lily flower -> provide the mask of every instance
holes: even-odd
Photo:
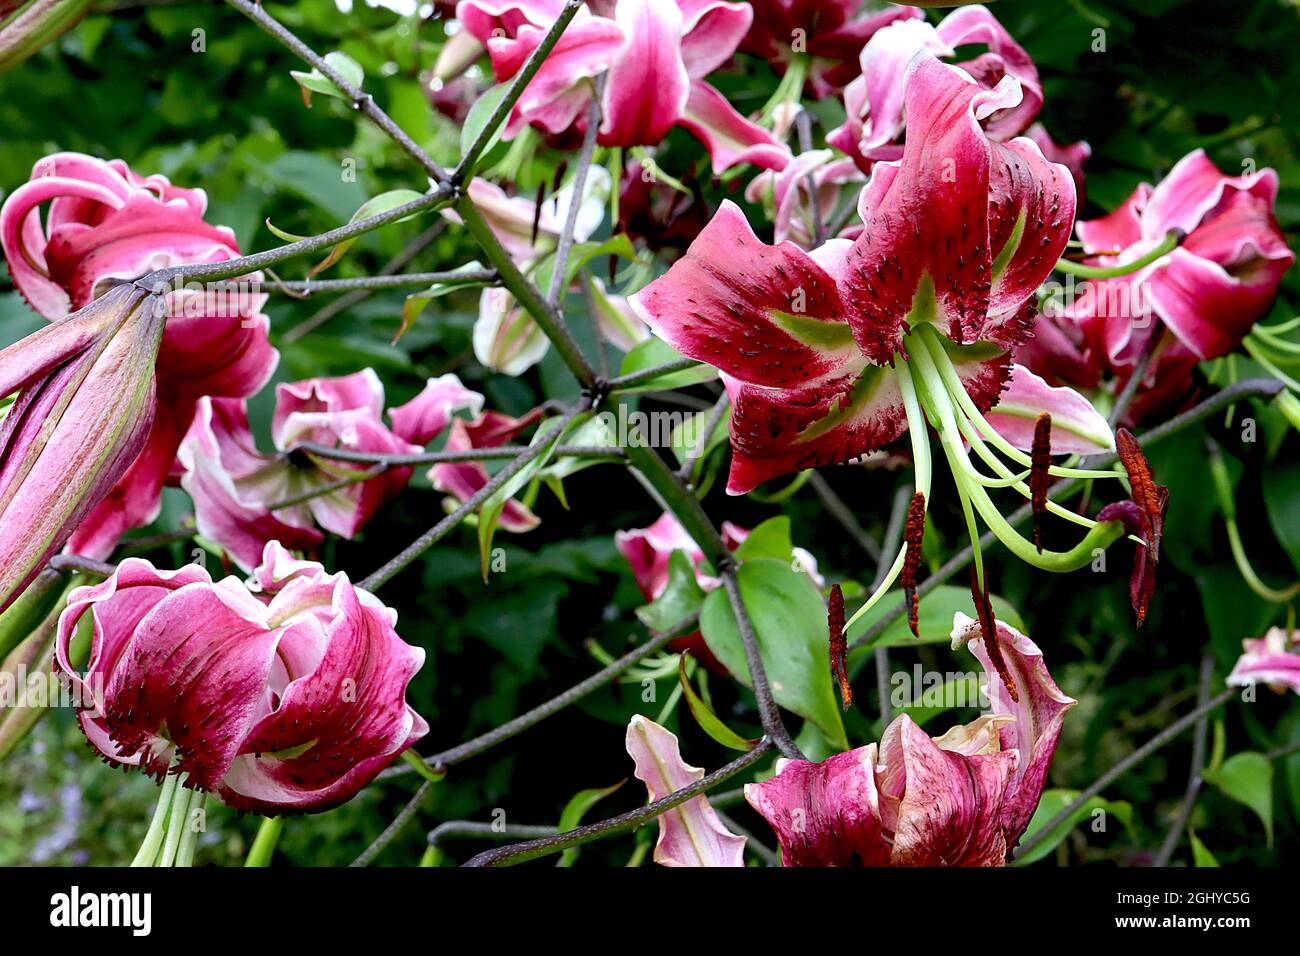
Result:
[[[1005,686],[991,658],[983,627],[960,613],[954,619],[953,646],[968,645],[986,671],[990,711],[970,723],[954,727],[940,737],[931,737],[907,715],[898,716],[886,729],[881,741],[816,763],[800,760],[782,762],[775,779],[745,786],[746,800],[776,831],[784,866],[1001,866],[1018,843],[1041,798],[1066,711],[1077,702],[1060,691],[1046,667],[1041,651],[1029,638],[1003,622],[996,622],[997,637],[1012,683]]]
[[[204,222],[205,192],[177,187],[160,175],[141,177],[120,160],[108,162],[78,153],[57,153],[36,162],[30,181],[11,192],[0,211],[0,243],[15,285],[34,310],[53,323],[90,304],[118,279],[132,280],[155,269],[190,263],[222,262],[240,256],[232,230]],[[162,489],[172,471],[178,447],[203,396],[242,398],[258,391],[274,371],[279,355],[267,340],[269,321],[259,310],[267,297],[256,290],[255,275],[248,281],[211,288],[173,288],[164,295],[166,323],[156,362],[156,399],[159,409],[145,443],[118,482],[86,516],[68,545],[76,553],[95,558],[107,558],[122,533],[155,520],[160,510]]]
[[[701,794],[658,817],[659,834],[653,858],[660,865],[676,867],[742,867],[745,837],[731,833],[721,821],[706,796]],[[681,758],[678,738],[662,726],[639,714],[633,716],[627,728],[625,746],[635,765],[635,776],[646,784],[650,801],[661,799],[703,778],[703,769],[688,765]]]
[[[538,421],[539,411],[517,418],[493,411],[484,412],[469,420],[453,419],[444,450],[449,452],[502,447]],[[435,489],[448,493],[459,503],[467,501],[488,484],[491,475],[480,461],[441,462],[430,468],[429,477]],[[499,528],[514,533],[524,533],[540,525],[540,518],[521,502],[512,498],[506,502],[499,519]]]
[[[1263,638],[1243,640],[1243,653],[1226,679],[1228,686],[1247,686],[1262,682],[1279,693],[1288,690],[1300,694],[1300,642],[1295,631],[1275,627],[1270,629]]]
[[[0,394],[17,394],[0,424],[0,611],[9,606],[121,478],[144,447],[155,416],[155,363],[166,322],[160,298],[125,282],[110,289],[81,310],[0,351]]]
[[[763,128],[742,117],[704,78],[731,58],[750,27],[754,15],[749,5],[721,0],[601,0],[581,9],[521,96],[503,131],[511,139],[531,124],[552,135],[584,130],[595,77],[606,74],[601,100],[602,118],[598,142],[605,147],[656,146],[675,125],[682,125],[703,142],[711,155],[715,174],[743,162],[766,166],[787,161],[790,151]],[[498,83],[511,79],[519,70],[563,9],[563,0],[462,0],[455,11],[464,28],[487,48]]]
[[[747,202],[769,206],[769,216],[773,222],[775,242],[780,243],[788,239],[809,250],[818,244],[819,233],[830,220],[838,206],[842,188],[851,183],[861,183],[864,177],[850,159],[836,159],[832,150],[812,150],[800,154],[781,170],[764,170],[750,182],[745,195]],[[854,238],[857,230],[847,230],[841,234],[844,238]]]
[[[201,399],[196,419],[180,448],[181,484],[193,500],[198,531],[223,548],[241,568],[250,569],[258,563],[268,542],[275,540],[294,550],[311,550],[322,542],[321,528],[346,538],[353,538],[381,507],[405,488],[413,471],[410,466],[375,469],[371,464],[333,459],[297,447],[307,443],[352,451],[389,455],[415,454],[446,427],[457,409],[480,410],[483,397],[465,388],[454,374],[429,381],[424,391],[410,402],[389,412],[393,425],[391,430],[382,423],[383,387],[373,369],[338,378],[310,380],[279,386],[271,434],[278,454],[266,456],[257,450],[242,399]]]
[[[879,11],[863,12],[861,0],[750,0],[754,10],[754,24],[739,44],[742,51],[764,58],[785,78],[792,99],[801,98],[805,88],[816,100],[836,95],[859,74],[858,56],[866,43],[883,27],[900,20],[923,18],[923,12],[915,7],[892,4]]]
[[[1066,247],[1074,215],[1074,185],[1066,168],[1048,163],[1030,139],[995,142],[980,121],[1020,101],[1019,82],[1009,75],[988,91],[962,70],[922,52],[908,66],[906,110],[911,131],[899,161],[877,164],[858,204],[865,228],[856,240],[833,239],[809,253],[789,242],[769,247],[757,239],[738,207],[726,202],[681,261],[630,300],[654,331],[684,354],[719,368],[732,405],[729,493],[740,494],[782,474],[853,460],[910,434],[922,509],[930,491],[930,428],[937,430],[976,542],[975,514],[1020,558],[1048,570],[1079,568],[1122,533],[1120,521],[1095,522],[1046,500],[1025,482],[1044,490],[1048,475],[1115,477],[1110,473],[1052,466],[1051,452],[1096,452],[1114,447],[1110,428],[1082,397],[1013,368],[1008,352],[1031,334],[1036,292]],[[1086,538],[1069,552],[1043,551],[1012,528],[988,495],[988,488],[1013,488],[1044,510],[1089,529]],[[921,543],[905,542],[884,582],[848,623],[862,615],[904,571],[906,552]],[[1004,418],[1049,426],[1013,429],[1005,436],[984,416],[1002,397]],[[994,474],[984,474],[969,460],[967,445]],[[996,452],[1027,471],[1014,472]]]
[[[1270,168],[1233,177],[1222,174],[1200,149],[1181,159],[1159,185],[1141,184],[1124,204],[1104,218],[1078,223],[1077,231],[1091,264],[1102,268],[1147,263],[1123,276],[1095,280],[1090,295],[1079,297],[1069,315],[1080,324],[1093,347],[1111,367],[1132,367],[1166,328],[1198,361],[1219,357],[1236,350],[1255,323],[1272,306],[1281,278],[1295,260],[1274,216],[1279,176]],[[1174,248],[1167,248],[1169,234],[1184,237]]]
[[[1042,88],[1034,62],[986,8],[977,4],[953,11],[936,27],[921,19],[901,19],[875,32],[860,54],[861,75],[845,88],[846,122],[827,136],[828,142],[851,157],[868,174],[874,162],[895,160],[900,156],[909,113],[904,109],[906,67],[922,50],[943,58],[954,58],[959,47],[982,43],[988,51],[972,60],[956,63],[987,91],[998,88],[1008,76],[1017,82],[1022,92],[1018,100],[988,108],[979,118],[990,139],[1003,143],[1026,131],[1040,111],[1043,101]]]
[[[255,575],[255,592],[233,576],[215,582],[195,563],[174,571],[159,571],[145,560],[128,557],[104,583],[74,590],[60,619],[55,653],[56,667],[80,692],[79,722],[89,742],[106,761],[160,778],[168,773],[183,774],[184,787],[215,793],[233,808],[265,814],[323,810],[349,799],[429,729],[424,719],[404,701],[408,683],[424,662],[425,650],[406,644],[396,632],[397,614],[368,592],[354,586],[345,573],[327,574],[320,564],[297,561],[273,541]],[[85,617],[91,629],[91,648],[84,674],[71,665],[70,646]]]

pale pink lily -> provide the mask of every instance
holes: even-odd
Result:
[[[482,396],[465,388],[454,374],[431,380],[414,400],[390,411],[392,430],[382,424],[383,388],[372,369],[339,378],[310,380],[278,386],[272,436],[278,455],[261,455],[250,430],[243,399],[201,399],[199,413],[180,449],[181,484],[194,500],[197,527],[202,535],[221,546],[245,570],[257,564],[268,541],[278,540],[293,550],[311,550],[323,540],[321,529],[352,539],[383,505],[406,487],[413,469],[409,467],[391,467],[363,480],[372,465],[331,459],[296,447],[304,443],[383,455],[413,454],[445,428],[457,409],[481,410]],[[272,509],[272,505],[301,496],[311,496],[288,507]]]
[[[657,145],[675,124],[686,127],[707,146],[716,173],[743,162],[766,166],[785,162],[789,150],[761,127],[745,119],[704,78],[731,58],[752,23],[753,13],[747,4],[710,0],[602,0],[580,10],[517,103],[504,131],[511,138],[531,124],[553,135],[584,128],[595,77],[605,74],[599,142],[606,146]],[[487,47],[498,82],[514,77],[564,7],[561,0],[461,0],[456,15],[467,30]]]
[[[1202,360],[1223,356],[1238,348],[1244,336],[1273,303],[1282,277],[1295,260],[1274,216],[1279,176],[1270,168],[1231,177],[1222,173],[1200,149],[1181,159],[1156,188],[1143,183],[1123,205],[1104,218],[1078,223],[1077,232],[1092,263],[1106,267],[1133,263],[1156,250],[1171,232],[1184,237],[1178,246],[1146,266],[1122,277],[1095,281],[1093,294],[1081,300],[1069,313],[1082,327],[1092,345],[1112,367],[1134,366],[1154,336],[1167,328],[1187,350]]]
[[[1262,683],[1279,692],[1289,690],[1300,695],[1300,642],[1295,631],[1275,627],[1270,629],[1263,638],[1243,640],[1243,653],[1226,679],[1228,686],[1246,686]]]
[[[861,183],[864,177],[851,160],[836,157],[832,150],[811,150],[795,157],[781,170],[764,170],[749,183],[745,196],[748,202],[767,206],[774,226],[774,239],[778,244],[789,239],[806,250],[816,246],[817,221],[824,228],[833,216],[838,206],[842,188],[849,184]],[[860,227],[842,233],[844,238],[855,238]]]
[[[878,30],[862,50],[860,58],[861,75],[846,87],[844,97],[847,118],[845,124],[828,135],[828,142],[853,158],[866,173],[874,162],[898,159],[907,124],[905,108],[905,76],[907,66],[922,50],[943,58],[953,58],[959,46],[983,44],[988,50],[974,59],[956,64],[985,89],[995,89],[1007,76],[1015,79],[1023,93],[1018,100],[985,113],[980,119],[991,140],[1002,143],[1025,132],[1041,110],[1043,97],[1037,69],[1028,55],[984,6],[973,5],[951,12],[936,28],[922,19],[901,19]]]
[[[174,187],[163,175],[140,177],[119,160],[108,162],[77,153],[58,153],[37,162],[30,181],[11,192],[0,211],[0,242],[16,287],[36,311],[53,322],[91,303],[114,279],[133,279],[154,269],[181,264],[220,262],[240,255],[232,230],[203,222],[207,199],[203,191]],[[266,297],[249,285],[235,285],[210,294],[195,289],[175,289],[166,293],[166,327],[156,361],[156,400],[161,411],[134,461],[99,505],[86,516],[68,546],[90,557],[107,557],[122,532],[151,522],[159,512],[162,488],[172,470],[178,445],[194,416],[197,399],[204,395],[239,397],[254,394],[272,374],[279,356],[267,340],[268,320],[259,310]]]
[[[954,620],[953,644],[966,643],[986,670],[990,713],[933,738],[905,714],[887,726],[881,741],[816,763],[800,760],[784,762],[774,780],[745,786],[746,800],[769,822],[778,837],[784,866],[1003,866],[1030,821],[1042,794],[1066,711],[1076,703],[1056,686],[1035,643],[1008,625],[997,621],[998,640],[1019,700],[1014,701],[988,656],[978,623],[960,614]]]
[[[658,817],[659,834],[653,858],[657,864],[674,867],[742,867],[745,837],[731,833],[722,822],[706,797],[699,795]],[[662,726],[639,714],[633,716],[627,728],[625,746],[636,767],[635,776],[647,785],[650,802],[661,799],[704,778],[703,769],[686,764],[681,757],[678,738]]]
[[[270,815],[327,809],[350,798],[429,728],[424,719],[404,701],[408,683],[424,662],[425,652],[404,642],[396,633],[397,614],[368,592],[354,586],[344,573],[327,574],[319,564],[296,561],[277,543],[269,543],[256,574],[257,593],[232,576],[214,582],[202,567],[192,564],[175,571],[159,571],[144,559],[126,558],[107,581],[74,591],[59,621],[55,666],[81,693],[85,703],[77,715],[88,741],[107,761],[161,778],[166,773],[185,773],[184,786],[214,793],[233,808]],[[72,666],[70,646],[84,618],[91,627],[91,649],[84,673]]]

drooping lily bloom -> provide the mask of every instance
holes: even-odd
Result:
[[[161,778],[165,773],[185,773],[184,786],[215,793],[231,807],[264,814],[323,810],[347,800],[429,729],[424,719],[405,702],[406,686],[424,662],[425,650],[406,644],[396,633],[397,614],[340,573],[327,574],[318,563],[296,561],[276,543],[270,543],[255,576],[255,592],[232,576],[216,582],[197,564],[161,572],[142,559],[126,558],[107,581],[74,591],[60,619],[55,664],[87,702],[77,715],[89,742],[107,761]],[[83,674],[75,671],[68,650],[87,611],[92,631],[90,656]]]
[[[630,566],[634,579],[647,601],[657,600],[669,584],[669,562],[674,552],[684,551],[694,568],[696,584],[707,593],[722,585],[721,579],[703,571],[706,556],[672,513],[666,512],[647,528],[615,532],[615,544]],[[669,648],[679,653],[691,653],[717,673],[725,673],[725,669],[710,652],[700,632],[696,631],[671,642]],[[734,552],[749,537],[750,531],[725,520],[721,528],[724,545]],[[795,547],[791,559],[797,559],[801,568],[811,575],[818,588],[824,585],[816,559],[806,549]]]
[[[165,322],[160,298],[124,282],[111,288],[80,311],[43,328],[0,352],[0,395],[17,394],[0,425],[0,610],[7,608],[129,468],[145,444],[155,415],[154,366]]]
[[[658,817],[659,834],[653,859],[660,865],[678,867],[742,867],[745,837],[732,834],[722,822],[706,797],[702,794]],[[625,746],[636,767],[635,776],[646,784],[650,801],[661,799],[703,778],[703,769],[690,766],[681,759],[678,738],[662,726],[638,714],[633,716],[627,728]]]
[[[943,58],[953,58],[959,46],[982,43],[988,50],[974,59],[957,63],[985,89],[995,90],[1007,76],[1016,79],[1023,93],[1017,101],[1001,104],[982,113],[980,119],[991,140],[1005,142],[1027,130],[1042,108],[1043,96],[1037,70],[1031,59],[984,6],[974,5],[951,12],[936,28],[923,20],[901,19],[880,29],[860,51],[861,75],[845,88],[846,123],[828,135],[828,142],[854,159],[864,172],[870,172],[873,162],[895,160],[901,153],[905,130],[909,124],[904,108],[906,67],[922,50]]]
[[[1009,351],[1031,334],[1037,288],[1050,275],[1068,240],[1075,209],[1074,184],[1066,168],[1048,163],[1032,141],[1020,137],[1004,144],[991,139],[980,122],[1020,103],[1019,81],[1008,74],[991,91],[923,50],[907,68],[905,105],[910,131],[900,160],[876,165],[858,206],[865,228],[856,240],[833,239],[809,253],[788,242],[769,247],[757,239],[738,207],[726,202],[681,261],[630,300],[655,332],[685,355],[719,368],[732,404],[729,493],[739,494],[787,473],[853,460],[910,434],[921,502],[930,492],[929,428],[936,428],[961,497],[1019,558],[1049,570],[1078,568],[1123,533],[1118,521],[1098,523],[1050,503],[1023,481],[1045,490],[1048,475],[1099,476],[1050,464],[1053,450],[1100,451],[1114,447],[1110,429],[1081,396],[1013,375]],[[1088,537],[1069,551],[1048,551],[1026,540],[1004,519],[986,489],[1011,487],[1043,509],[1089,529]],[[1047,425],[1003,436],[984,416],[1011,383],[1030,385],[1036,404],[1015,410]],[[905,551],[921,544],[911,540],[901,549],[880,587],[856,613],[861,616],[900,575],[909,588]],[[983,473],[968,457],[967,445],[994,474]],[[993,449],[1031,471],[1016,474]]]
[[[537,422],[538,415],[532,414],[517,418],[489,410],[469,421],[454,419],[444,449],[449,452],[502,447]],[[464,503],[488,484],[491,475],[480,461],[441,462],[430,468],[429,477],[434,487],[451,495],[460,503]],[[518,533],[530,531],[540,523],[540,519],[526,505],[512,498],[507,501],[500,516],[499,525],[503,530]]]
[[[1002,866],[1027,826],[1041,797],[1066,711],[1076,703],[1056,686],[1035,643],[1008,625],[997,621],[998,640],[1018,699],[1013,699],[989,657],[979,623],[959,613],[954,621],[954,644],[966,643],[986,671],[990,711],[970,723],[954,727],[940,737],[931,737],[907,715],[898,716],[886,729],[881,741],[816,763],[800,760],[786,762],[775,779],[745,787],[746,799],[777,833],[784,866]]]
[[[178,454],[184,471],[180,482],[193,500],[199,533],[222,546],[242,569],[256,566],[268,541],[277,540],[293,550],[311,550],[324,539],[319,528],[352,539],[383,505],[406,487],[413,469],[395,466],[363,480],[372,467],[369,463],[342,461],[297,448],[302,443],[376,454],[413,454],[446,427],[456,409],[480,410],[483,397],[463,387],[455,374],[429,381],[424,391],[409,403],[391,411],[393,429],[382,424],[383,388],[372,369],[339,378],[310,380],[278,386],[272,436],[278,455],[263,455],[257,450],[242,399],[204,399]],[[272,506],[293,498],[305,499],[282,509]]]
[[[1078,223],[1077,232],[1094,265],[1117,266],[1136,262],[1156,250],[1171,232],[1185,236],[1178,246],[1146,266],[1122,277],[1095,281],[1092,295],[1080,298],[1070,313],[1082,326],[1091,344],[1112,367],[1134,366],[1155,335],[1168,328],[1178,341],[1202,361],[1231,353],[1274,301],[1279,283],[1294,260],[1273,214],[1279,182],[1275,170],[1265,169],[1235,177],[1223,174],[1200,149],[1181,159],[1156,188],[1143,183],[1125,203],[1105,218]]]
[[[90,304],[115,279],[133,279],[155,269],[181,264],[221,262],[240,254],[231,229],[205,223],[206,196],[203,191],[175,187],[163,175],[140,177],[119,160],[107,162],[83,154],[58,153],[37,162],[30,181],[11,192],[0,211],[0,242],[15,285],[32,307],[52,322]],[[169,290],[165,297],[167,321],[156,364],[156,396],[159,409],[144,447],[103,501],[86,516],[68,546],[78,554],[106,558],[123,532],[150,522],[158,515],[163,487],[201,396],[243,397],[255,393],[271,376],[279,356],[267,341],[268,319],[259,311],[265,298],[251,282]],[[48,202],[44,221],[39,207]]]
[[[754,24],[741,41],[740,50],[765,58],[783,75],[794,65],[806,78],[808,90],[817,99],[837,94],[859,74],[858,55],[865,45],[878,30],[898,20],[923,18],[923,12],[915,7],[891,4],[876,12],[863,13],[861,0],[750,0],[754,10]],[[803,91],[794,90],[796,97]]]
[[[1243,640],[1243,653],[1225,681],[1230,686],[1243,686],[1262,683],[1279,692],[1290,690],[1300,695],[1300,644],[1294,631],[1290,632],[1282,628],[1271,628],[1263,638]]]
[[[530,124],[554,135],[585,128],[595,77],[606,72],[599,143],[623,147],[658,144],[675,124],[684,126],[706,145],[717,173],[744,161],[764,166],[788,159],[788,149],[763,128],[745,119],[704,78],[732,57],[754,16],[749,5],[721,0],[600,0],[579,11],[518,101],[504,129],[510,139]],[[467,31],[487,47],[498,83],[507,81],[519,71],[564,7],[561,0],[461,0],[456,15]]]

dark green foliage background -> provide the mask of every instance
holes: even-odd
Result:
[[[345,221],[369,194],[423,183],[411,163],[351,110],[322,96],[307,110],[288,71],[302,65],[237,12],[219,3],[176,3],[99,13],[16,72],[0,77],[0,197],[26,180],[34,160],[56,149],[90,152],[209,191],[211,221],[232,225],[247,252],[276,244],[263,221],[300,235],[322,231]],[[992,9],[1036,59],[1046,83],[1044,120],[1057,140],[1089,139],[1088,215],[1111,209],[1141,180],[1155,180],[1187,151],[1201,145],[1230,173],[1249,160],[1278,169],[1283,184],[1277,212],[1294,248],[1300,226],[1300,12],[1294,0],[999,0]],[[616,652],[641,635],[632,612],[641,600],[612,541],[615,529],[645,526],[657,516],[636,482],[617,469],[603,466],[569,479],[567,512],[544,490],[539,531],[507,540],[508,572],[482,584],[472,528],[463,528],[384,589],[405,638],[429,651],[409,698],[434,728],[421,747],[429,753],[489,728],[575,682],[598,666],[583,647],[589,638]],[[1116,548],[1107,573],[1054,577],[993,556],[994,588],[1017,607],[1064,689],[1082,702],[1066,722],[1052,785],[1080,788],[1193,705],[1199,659],[1208,648],[1222,677],[1246,638],[1285,618],[1240,583],[1211,495],[1200,431],[1162,445],[1152,461],[1173,498],[1158,605],[1144,631],[1136,634],[1127,602],[1127,552]],[[20,753],[0,767],[0,863],[120,863],[133,854],[153,803],[154,785],[96,762],[67,712],[46,720]],[[553,823],[572,794],[631,776],[622,741],[628,716],[642,708],[639,685],[609,688],[501,749],[457,768],[381,861],[406,865],[420,858],[424,830],[445,819],[486,819],[498,807],[515,823]],[[408,399],[429,376],[453,369],[503,411],[520,413],[544,398],[574,394],[573,380],[553,355],[520,380],[492,375],[475,363],[469,341],[477,301],[472,295],[436,300],[398,345],[390,344],[400,316],[401,295],[377,296],[283,350],[277,382],[375,367],[387,384],[390,406]],[[458,130],[428,106],[420,81],[443,39],[442,26],[362,6],[344,15],[328,0],[302,0],[270,9],[320,52],[341,47],[365,66],[368,88],[403,127],[447,165],[457,158]],[[1243,532],[1259,571],[1273,584],[1293,580],[1300,564],[1300,442],[1273,412],[1242,406],[1234,419],[1209,423],[1231,457]],[[1061,862],[1141,862],[1159,846],[1184,786],[1190,747],[1187,736],[1106,791],[1134,805],[1135,828],[1078,833],[1057,851]],[[1276,837],[1271,848],[1251,811],[1207,787],[1191,824],[1221,863],[1278,864],[1300,852],[1300,755],[1275,766]],[[415,787],[412,777],[372,787],[346,807],[287,825],[277,860],[298,865],[346,864],[385,826]],[[705,502],[711,515],[751,526],[783,509],[793,517],[795,542],[815,552],[830,580],[870,580],[876,569],[806,488],[781,506],[728,498],[716,487]],[[441,516],[440,497],[421,479],[354,542],[331,542],[326,565],[360,578]],[[1300,739],[1300,701],[1264,692],[1258,704],[1229,708],[1224,727],[1226,751],[1265,750]],[[901,474],[842,467],[826,474],[868,529],[879,535]],[[372,274],[424,226],[410,222],[365,237],[331,276]],[[198,857],[228,865],[240,861],[257,824],[217,807]],[[718,82],[743,111],[761,106],[776,82],[766,64],[748,62]],[[936,563],[964,541],[954,493],[939,482],[931,549]],[[445,269],[476,257],[468,239],[452,229],[419,256],[412,268]],[[0,274],[0,341],[10,342],[39,324]],[[858,711],[848,728],[855,744],[869,740],[876,707],[871,669],[858,681]],[[909,670],[916,659],[942,672],[963,667],[942,646],[894,650],[895,667]],[[275,338],[322,305],[275,296],[268,307]],[[714,768],[727,754],[691,725],[679,727],[689,762]],[[756,730],[735,691],[713,682],[724,717],[745,734]],[[622,865],[633,849],[628,838],[586,848],[580,862]],[[693,140],[675,133],[662,164],[681,176],[698,153]],[[634,779],[593,813],[634,807],[645,795]],[[177,527],[188,512],[184,494],[173,492],[156,530]],[[1293,316],[1300,280],[1293,269],[1276,315]],[[271,389],[254,401],[255,426],[266,430]],[[548,178],[557,158],[548,155],[528,174],[533,183]],[[1260,442],[1241,442],[1241,419],[1259,422]],[[186,560],[180,547],[150,555],[159,564]],[[340,162],[356,158],[358,182],[341,181]],[[839,122],[837,103],[817,107],[828,127]],[[1219,376],[1251,374],[1239,358]],[[738,818],[763,834],[762,821],[739,809]],[[197,29],[205,32],[206,52],[192,52]],[[710,184],[712,203],[727,193]]]

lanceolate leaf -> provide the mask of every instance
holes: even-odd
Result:
[[[679,681],[689,708],[700,727],[716,742],[725,747],[744,752],[753,748],[756,741],[745,739],[727,726],[698,694],[692,684],[687,671],[687,658],[684,654],[679,657]]]

